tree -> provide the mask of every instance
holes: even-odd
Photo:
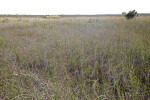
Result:
[[[124,16],[128,19],[133,19],[134,17],[138,17],[138,15],[137,11],[133,10],[131,11],[127,12],[129,13],[123,12],[122,15]]]

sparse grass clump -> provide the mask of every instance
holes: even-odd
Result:
[[[43,19],[44,18],[50,18],[50,15],[44,15]]]
[[[4,41],[0,36],[0,45],[3,45]]]
[[[149,76],[150,78],[150,36],[149,32],[150,26],[150,17],[140,17],[128,21],[123,19],[123,17],[109,17],[87,18],[79,17],[77,18],[63,18],[56,20],[52,19],[48,20],[44,19],[30,19],[30,21],[24,22],[24,20],[12,23],[11,20],[6,23],[1,23],[0,30],[0,99],[21,100],[39,99],[46,100],[104,100],[102,99],[111,100],[148,100],[150,91],[150,87],[149,85],[150,81]],[[86,23],[90,21],[90,24]],[[9,45],[7,46],[1,46],[3,45]]]
[[[2,22],[5,23],[9,21],[9,19],[7,18],[2,18]]]
[[[0,17],[0,22],[2,19],[2,17]]]
[[[57,15],[45,15],[43,18],[55,19],[59,19],[61,17]]]
[[[61,17],[57,15],[54,15],[50,17],[53,19],[59,19]]]

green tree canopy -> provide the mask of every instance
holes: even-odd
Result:
[[[138,16],[138,15],[137,11],[133,10],[131,11],[127,12],[129,13],[123,12],[122,15],[124,16],[128,19],[133,19],[133,18]]]

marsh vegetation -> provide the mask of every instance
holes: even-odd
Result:
[[[9,100],[83,100],[149,100],[150,86],[150,16],[141,16],[135,19],[127,20],[122,17],[109,17],[67,17],[55,19],[37,18],[1,18],[0,23],[0,99]]]

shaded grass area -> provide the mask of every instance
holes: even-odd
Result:
[[[0,99],[21,100],[31,99],[46,100],[56,99],[61,100],[71,99],[72,100],[91,100],[96,99],[100,100],[104,99],[125,100],[131,99],[135,100],[139,99],[144,100],[148,100],[150,91],[150,27],[150,17],[141,17],[131,20],[126,20],[121,17],[107,17],[89,18],[87,17],[83,18],[78,17],[78,18],[45,19],[17,19],[10,19],[6,22],[0,22],[0,93]]]

